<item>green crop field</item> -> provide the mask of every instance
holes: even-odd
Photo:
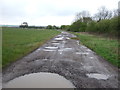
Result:
[[[118,46],[120,46],[120,42],[119,44],[118,41],[114,39],[111,39],[107,38],[94,35],[87,34],[83,33],[85,34],[81,33],[75,33],[78,37],[80,39],[81,43],[85,45],[94,51],[99,55],[103,57],[105,59],[112,63],[114,65],[120,67],[120,60],[119,62],[120,57],[118,57]]]
[[[2,67],[5,67],[11,63],[26,55],[37,48],[41,45],[42,45],[47,41],[54,37],[55,36],[61,32],[54,30],[47,30],[33,29],[29,29],[13,28],[3,27],[2,30]]]

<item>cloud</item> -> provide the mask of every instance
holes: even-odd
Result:
[[[45,25],[52,24],[56,25],[69,24],[73,21],[74,17],[77,12],[80,12],[84,10],[90,11],[91,15],[92,14],[96,13],[97,9],[101,6],[105,6],[109,9],[116,9],[119,0],[0,0],[1,5],[0,6],[1,11],[0,14],[0,24],[19,24],[24,21],[27,21],[29,24],[34,25]]]

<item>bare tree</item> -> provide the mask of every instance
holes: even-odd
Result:
[[[113,17],[116,17],[120,15],[120,10],[118,9],[114,10],[113,11]]]
[[[112,18],[112,11],[106,10],[108,9],[104,6],[103,6],[98,9],[98,13],[96,15],[95,13],[94,19],[98,21],[98,22],[104,19],[108,19]]]
[[[77,12],[75,19],[75,21],[81,20],[83,23],[85,18],[86,21],[88,17],[89,18],[90,18],[90,14],[89,11],[83,11],[78,13]]]

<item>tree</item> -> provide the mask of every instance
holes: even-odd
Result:
[[[87,26],[92,20],[92,17],[91,19],[90,15],[88,11],[84,11],[77,13],[75,19],[75,20],[72,24],[69,29],[72,31],[78,32],[81,31],[79,32],[84,32],[85,31]]]
[[[49,25],[45,28],[49,29],[53,29],[52,25]]]
[[[68,30],[70,25],[61,25],[60,29],[64,30]]]
[[[103,6],[98,9],[98,13],[96,15],[95,13],[94,19],[99,22],[100,21],[105,19],[109,19],[112,18],[112,12],[107,10],[108,9],[104,6]]]
[[[75,21],[79,20],[83,20],[83,18],[88,17],[90,17],[90,15],[89,11],[83,11],[78,13],[77,12],[75,19]]]
[[[20,26],[22,28],[28,28],[28,23],[27,22],[23,22]]]
[[[58,29],[60,28],[54,25],[53,26],[52,28],[54,29]]]
[[[120,9],[115,9],[117,10],[113,10],[113,17],[118,17],[120,14]]]

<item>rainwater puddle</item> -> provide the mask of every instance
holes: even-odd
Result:
[[[43,51],[50,52],[56,51],[56,50],[44,49],[43,50]]]
[[[58,49],[58,47],[44,47],[47,49]]]
[[[58,35],[58,37],[61,37],[63,35]]]
[[[90,57],[90,59],[93,59],[95,57]]]
[[[53,43],[51,44],[57,45],[61,44],[59,43]]]
[[[67,51],[72,50],[72,48],[65,48],[62,50]]]
[[[82,46],[80,47],[82,48],[86,48],[88,47]]]
[[[75,88],[75,86],[68,80],[64,78],[64,77],[57,74],[52,73],[48,73],[40,72],[41,73],[36,73],[30,74],[23,76],[17,78],[10,81],[4,85],[4,88]]]
[[[80,45],[78,40],[77,43],[79,45]]]
[[[74,49],[71,48],[64,48],[59,50],[60,52],[63,51],[70,51]]]
[[[91,50],[89,49],[86,50],[89,52],[91,52]]]
[[[111,76],[102,74],[94,73],[90,73],[92,74],[85,74],[90,78],[94,78],[99,80],[103,79],[101,80],[106,80]]]
[[[83,68],[89,71],[93,69],[93,66],[83,66]]]
[[[53,40],[52,43],[58,43],[58,41]]]
[[[75,53],[77,54],[81,54],[88,55],[90,53],[85,52],[87,53],[77,52]]]
[[[55,38],[55,40],[63,40],[65,38],[63,37],[58,37],[60,38]]]
[[[35,52],[39,52],[41,49],[42,48],[38,48]]]
[[[65,38],[69,40],[71,38],[67,37]]]

